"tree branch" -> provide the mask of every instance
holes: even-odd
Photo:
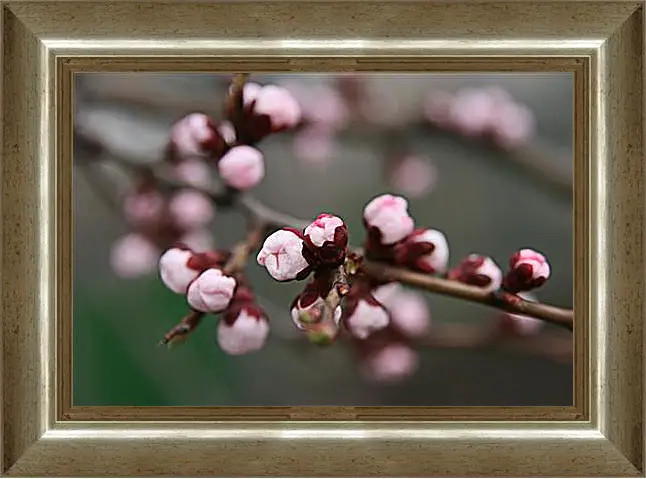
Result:
[[[560,308],[536,302],[527,301],[515,295],[505,292],[491,293],[481,288],[456,281],[419,273],[377,262],[366,261],[361,264],[362,270],[371,277],[384,281],[395,281],[431,292],[493,307],[510,313],[526,315],[572,330],[573,326],[573,311]]]

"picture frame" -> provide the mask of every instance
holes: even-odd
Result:
[[[3,61],[2,277],[3,355],[2,473],[11,476],[460,476],[644,476],[643,382],[644,254],[643,71],[644,3],[635,1],[492,2],[488,1],[424,2],[355,2],[295,1],[243,2],[31,1],[2,1]],[[203,71],[245,72],[360,71],[526,72],[567,71],[575,74],[575,245],[574,404],[570,408],[378,408],[356,407],[195,408],[81,407],[72,405],[71,363],[72,347],[72,75],[92,71]]]

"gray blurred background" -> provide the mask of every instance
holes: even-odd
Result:
[[[157,348],[157,342],[187,311],[185,299],[166,290],[154,275],[130,281],[116,277],[109,266],[109,250],[116,238],[128,230],[77,168],[75,186],[74,405],[230,406],[311,405],[477,406],[572,405],[572,363],[517,349],[486,350],[422,348],[420,368],[411,379],[394,385],[375,385],[362,379],[352,352],[341,343],[325,350],[299,342],[287,309],[302,284],[277,284],[251,260],[247,270],[261,303],[269,313],[273,336],[261,352],[241,357],[229,357],[220,351],[215,341],[215,318],[209,317],[180,348]],[[437,169],[437,184],[429,194],[410,200],[410,210],[419,225],[429,225],[445,232],[451,247],[451,265],[472,251],[490,255],[503,266],[511,253],[521,247],[533,247],[549,256],[553,277],[536,293],[542,302],[572,308],[572,198],[536,179],[508,158],[510,154],[450,135],[413,128],[397,138],[412,152],[428,155]],[[160,160],[171,124],[185,114],[199,109],[220,119],[227,82],[225,75],[82,74],[77,77],[76,120],[121,155],[143,162]],[[294,158],[291,133],[275,135],[260,144],[267,160],[267,176],[253,194],[273,207],[308,219],[323,211],[332,211],[347,220],[353,244],[362,240],[361,213],[366,201],[383,192],[397,193],[384,174],[383,152],[389,139],[375,127],[372,134],[342,135],[336,155],[325,165],[313,165]],[[573,81],[571,74],[547,74],[427,75],[368,75],[366,82],[377,99],[382,99],[391,111],[390,120],[403,124],[419,114],[423,97],[430,88],[454,90],[463,86],[501,86],[535,113],[538,139],[532,144],[531,160],[567,178],[572,177]],[[428,293],[433,323],[485,324],[495,319],[497,311]],[[244,232],[244,222],[236,212],[218,211],[212,230],[218,247],[232,245]],[[298,75],[289,81],[328,82],[331,76]],[[286,77],[252,75],[252,81],[269,82]],[[547,326],[542,333],[568,337],[569,333]]]

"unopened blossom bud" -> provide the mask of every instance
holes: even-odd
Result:
[[[202,228],[189,231],[179,239],[179,242],[185,245],[192,250],[196,252],[202,252],[210,250],[214,248],[213,233],[206,228]]]
[[[151,189],[146,190],[133,193],[125,197],[123,203],[123,210],[126,220],[131,224],[138,227],[142,226],[144,227],[159,222],[164,213],[165,201],[163,196],[159,191]]]
[[[274,85],[267,85],[257,92],[253,106],[253,115],[268,116],[271,124],[271,130],[274,132],[295,127],[301,120],[301,109],[298,103],[287,89]]]
[[[459,265],[448,273],[448,278],[467,284],[478,286],[488,291],[495,291],[499,289],[502,283],[502,279],[503,275],[502,271],[492,258],[476,254],[471,254],[461,261]]]
[[[217,340],[220,347],[224,352],[230,355],[239,355],[246,354],[260,350],[266,342],[269,332],[269,325],[265,314],[259,307],[252,303],[248,303],[242,307],[237,309],[235,315],[225,313],[218,325],[217,336]]]
[[[544,284],[551,274],[550,266],[545,256],[531,249],[523,249],[510,257],[510,269],[503,280],[503,285],[506,290],[510,292],[528,291]]]
[[[428,94],[423,105],[424,111],[424,118],[432,124],[438,127],[443,128],[447,127],[450,117],[450,111],[453,100],[453,96],[451,93],[439,90],[434,90]]]
[[[173,168],[173,172],[176,179],[187,184],[189,186],[196,188],[208,188],[212,183],[211,169],[204,160],[191,158],[183,160],[175,164]]]
[[[391,298],[389,304],[385,305],[390,314],[392,325],[395,329],[408,338],[417,338],[424,337],[428,332],[430,328],[430,315],[428,303],[425,297],[417,292],[402,290]]]
[[[544,321],[539,319],[524,315],[504,312],[502,316],[502,323],[501,325],[506,331],[519,336],[529,336],[538,333],[544,325]],[[527,301],[535,302],[537,299],[532,293],[522,292],[517,295]]]
[[[117,240],[112,247],[110,257],[110,261],[113,271],[119,276],[125,278],[135,278],[150,273],[154,271],[159,257],[159,251],[155,245],[145,237],[139,234],[131,233]]]
[[[296,279],[303,279],[310,273],[311,268],[303,253],[306,248],[302,237],[298,232],[288,228],[284,228],[275,232],[266,239],[260,251],[257,256],[257,261],[260,265],[265,267],[271,276],[278,281],[290,281]]]
[[[223,311],[230,303],[236,287],[236,282],[234,278],[224,275],[219,269],[211,268],[200,274],[190,285],[188,289],[187,296],[188,302],[191,307],[196,310],[209,313],[217,313]]]
[[[186,294],[189,285],[199,274],[198,270],[189,267],[188,262],[193,257],[193,252],[187,249],[177,248],[171,248],[164,253],[159,260],[159,269],[162,282],[172,291],[178,294]]]
[[[535,128],[535,119],[533,114],[530,109],[523,105],[511,102],[502,105],[498,108],[494,122],[491,128],[494,141],[503,148],[512,150],[525,144],[532,138]]]
[[[265,175],[264,156],[258,149],[250,146],[243,145],[234,147],[227,152],[218,162],[218,168],[219,174],[226,184],[239,190],[247,190],[258,185]]]
[[[366,379],[377,382],[388,383],[393,383],[401,381],[408,378],[414,374],[418,367],[419,363],[419,358],[417,353],[407,345],[399,343],[390,343],[374,351],[362,360],[362,366],[361,370]]]
[[[407,237],[405,241],[397,245],[395,251],[395,259],[398,264],[427,273],[434,274],[446,272],[449,256],[449,250],[448,243],[444,234],[438,230],[432,229],[418,229]]]
[[[353,300],[348,299],[346,313],[345,324],[352,335],[361,340],[368,338],[373,333],[387,327],[390,323],[390,315],[381,303],[380,303],[370,294],[364,294]]]
[[[348,240],[348,233],[346,225],[341,218],[330,214],[321,214],[309,225],[304,229],[304,240],[309,249],[314,253],[319,264],[328,265],[339,265],[343,264],[347,252]]]
[[[323,318],[326,306],[325,300],[314,291],[310,291],[306,290],[293,301],[290,312],[293,321],[297,328],[301,329],[305,329],[313,324],[320,322]],[[338,325],[342,314],[342,310],[341,306],[337,306],[334,313],[333,318],[334,322]]]
[[[386,309],[390,309],[392,305],[394,305],[397,298],[402,292],[403,288],[400,283],[395,282],[391,282],[379,286],[375,288],[371,292],[375,299],[381,303]]]
[[[459,131],[462,134],[475,137],[485,135],[493,123],[498,105],[497,97],[487,90],[467,88],[457,93],[451,105],[449,112],[449,121],[452,127]]]
[[[418,197],[431,192],[437,183],[437,169],[433,164],[429,158],[415,155],[408,155],[394,159],[389,168],[388,177],[389,182],[394,188],[410,197]]]
[[[181,160],[193,157],[205,157],[212,153],[218,155],[222,153],[226,147],[225,143],[213,120],[208,115],[201,113],[193,113],[184,117],[173,125],[170,135],[171,149],[175,158]]]
[[[169,206],[169,213],[175,225],[182,230],[192,230],[203,226],[211,222],[214,216],[214,207],[211,201],[205,195],[194,190],[187,189],[177,193],[170,199]]]
[[[246,82],[243,87],[243,102],[245,106],[251,105],[257,98],[258,94],[259,94],[263,87],[259,84],[254,82]]]
[[[388,194],[384,194],[375,198],[368,203],[364,209],[364,221],[367,227],[375,229],[379,232],[381,244],[390,245],[402,240],[410,234],[414,228],[414,222],[408,212],[408,203],[406,199]]]

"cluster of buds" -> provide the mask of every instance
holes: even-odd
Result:
[[[365,244],[366,258],[384,261],[416,271],[432,274],[441,274],[446,271],[449,258],[449,247],[445,235],[439,230],[427,228],[415,228],[414,221],[408,211],[408,203],[405,198],[388,194],[384,194],[375,198],[366,205],[363,217],[364,225],[367,230],[367,239]]]
[[[491,257],[475,254],[469,255],[447,273],[446,278],[482,288],[486,291],[493,292],[501,290],[527,301],[536,301],[536,297],[530,292],[544,284],[550,276],[550,266],[545,256],[531,249],[522,249],[512,255],[509,262],[509,269],[504,275],[502,270]],[[500,316],[500,323],[502,331],[509,334],[522,336],[537,333],[544,322],[524,315],[505,313]]]
[[[159,271],[162,282],[174,293],[186,296],[188,304],[192,310],[207,314],[221,314],[217,332],[217,341],[223,351],[231,355],[239,355],[257,351],[265,344],[269,331],[267,316],[257,303],[244,275],[240,273],[229,275],[224,272],[224,266],[230,255],[227,251],[211,251],[198,253],[183,245],[177,245],[166,251],[159,260]]]
[[[434,91],[429,94],[424,105],[426,119],[433,125],[442,129],[454,131],[465,136],[489,139],[502,148],[511,150],[524,145],[532,138],[535,128],[535,119],[529,108],[514,101],[506,91],[498,88],[486,88],[482,89],[466,88],[453,94],[441,91]]]
[[[206,226],[214,219],[215,209],[209,198],[195,190],[188,188],[167,194],[159,189],[154,181],[146,178],[130,193],[125,197],[122,206],[124,216],[131,229],[129,233],[117,240],[113,246],[110,259],[113,269],[118,276],[131,278],[150,273],[154,270],[161,251],[176,242],[184,243],[197,250],[203,251],[212,247],[212,237]]]
[[[260,141],[270,134],[279,132],[296,127],[301,121],[302,113],[300,105],[287,89],[276,85],[261,85],[257,83],[248,82],[243,85],[242,96],[242,112],[237,112],[238,105],[230,104],[228,114],[235,125],[239,135],[245,144],[252,145]]]

